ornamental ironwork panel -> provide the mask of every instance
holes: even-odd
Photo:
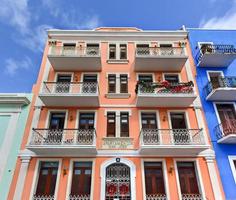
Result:
[[[203,200],[202,195],[200,194],[182,194],[182,200]]]
[[[160,57],[167,56],[165,57],[177,56],[181,56],[185,55],[184,48],[182,47],[137,47],[136,52],[136,56],[139,57],[157,57],[162,56]]]
[[[146,195],[146,200],[167,200],[167,198],[165,194],[148,194],[150,195]]]
[[[105,200],[131,200],[131,196],[130,177],[130,168],[124,164],[120,163],[114,163],[106,168],[106,183]]]
[[[33,200],[55,200],[54,195],[34,195],[33,198]]]
[[[90,200],[90,195],[70,195],[68,200]]]

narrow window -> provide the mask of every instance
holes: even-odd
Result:
[[[146,197],[148,199],[153,197],[151,196],[160,195],[165,196],[164,175],[163,177],[163,174],[162,163],[160,162],[146,162],[144,163],[145,177]]]
[[[116,135],[116,113],[114,112],[108,112],[107,115],[107,137],[115,137]]]
[[[75,43],[66,43],[68,44],[63,44],[63,50],[62,54],[65,55],[75,55],[75,51],[76,45]]]
[[[88,200],[90,196],[91,184],[92,165],[92,162],[74,162],[73,165],[73,170],[72,181],[70,197],[73,199],[75,198],[79,198],[79,200],[82,196],[87,199],[88,197]]]
[[[109,59],[116,59],[116,45],[114,44],[110,44],[109,47]]]
[[[129,137],[129,113],[127,112],[121,112],[120,115],[120,131],[121,129],[120,136],[123,137]]]
[[[38,181],[36,189],[35,198],[43,196],[44,197],[54,196],[56,184],[58,168],[58,162],[41,161],[39,165],[39,170]]]
[[[120,59],[127,59],[127,45],[125,44],[120,44]]]
[[[87,50],[86,48],[87,55],[94,56],[98,55],[99,51],[99,44],[87,44]]]
[[[84,74],[83,78],[83,82],[82,93],[96,93],[97,91],[97,74]]]
[[[120,93],[128,93],[128,76],[124,74],[121,74],[120,77]]]
[[[108,77],[108,93],[116,93],[116,75],[114,74],[109,74]]]
[[[49,129],[62,129],[64,128],[65,118],[65,113],[63,112],[57,112],[53,113],[54,112],[50,113]]]
[[[182,195],[189,194],[200,194],[199,191],[198,183],[196,174],[195,169],[194,162],[177,162],[177,165],[179,177],[180,186]]]
[[[216,89],[220,87],[224,87],[224,81],[222,75],[222,73],[220,72],[209,72],[209,76],[212,88],[215,89]]]
[[[136,53],[138,55],[149,55],[150,53],[150,49],[148,44],[137,44]]]

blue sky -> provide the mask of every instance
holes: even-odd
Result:
[[[0,86],[0,92],[30,92],[33,84],[35,83],[40,65],[46,36],[45,30],[49,28],[68,29],[91,29],[101,26],[128,26],[137,27],[145,30],[170,29],[179,29],[183,24],[188,27],[221,28],[231,29],[236,27],[236,0],[139,0],[79,0],[0,0],[0,56],[1,70],[0,77],[1,81]]]

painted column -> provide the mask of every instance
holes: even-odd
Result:
[[[224,199],[222,195],[219,179],[218,179],[216,167],[215,162],[215,154],[214,156],[212,152],[212,155],[209,155],[205,157],[205,158],[207,165],[211,181],[212,186],[215,199],[219,200],[223,200]],[[212,151],[211,149],[210,151]]]
[[[28,168],[30,162],[31,156],[23,156],[19,159],[21,159],[21,165],[18,177],[16,186],[14,196],[14,200],[21,200],[21,197],[23,192],[25,180],[27,174]]]

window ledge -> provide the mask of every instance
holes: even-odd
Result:
[[[107,93],[109,94],[105,94],[106,98],[113,99],[126,99],[130,98],[131,94],[127,93]]]
[[[129,60],[125,59],[116,59],[112,60],[114,59],[110,59],[106,61],[108,62],[106,63],[111,64],[125,64],[129,63]]]

